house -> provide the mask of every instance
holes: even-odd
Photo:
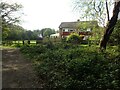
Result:
[[[78,21],[80,20],[73,22],[62,22],[59,27],[59,33],[61,38],[67,37],[69,35],[74,32],[78,33],[80,35],[91,35],[92,33],[92,29],[96,27],[98,27],[98,25],[97,21]]]

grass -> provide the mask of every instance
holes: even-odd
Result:
[[[15,49],[17,47],[11,46],[4,46],[0,45],[0,48],[3,49]]]
[[[20,41],[12,41],[14,45],[16,43],[22,44],[23,43],[22,40],[18,40]],[[36,44],[36,40],[30,40],[30,43]],[[24,40],[24,41],[26,44],[28,40]]]

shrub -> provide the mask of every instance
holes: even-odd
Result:
[[[57,45],[53,45],[53,47],[52,49],[48,48],[47,47],[46,45],[34,46],[30,46],[26,48],[25,53],[37,53],[33,55],[35,56],[33,59],[35,63],[34,64],[35,70],[39,78],[43,79],[45,87],[44,85],[44,87],[48,89],[54,88],[58,88],[77,89],[84,89],[88,88],[97,89],[103,88],[108,89],[115,89],[120,88],[120,84],[119,86],[120,80],[119,76],[120,70],[120,61],[119,63],[120,58],[119,55],[115,56],[112,56],[112,54],[107,52],[107,51],[104,53],[98,52],[95,48],[91,47],[82,47],[78,45],[74,46],[73,46],[70,44],[61,44]]]
[[[73,33],[69,35],[66,40],[67,42],[76,44],[80,43],[81,39],[82,41],[82,37],[81,37],[77,34],[75,33]]]

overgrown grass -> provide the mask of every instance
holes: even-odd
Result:
[[[45,88],[51,89],[52,88],[57,88],[76,89],[87,89],[85,88],[98,89],[102,88],[107,89],[119,89],[120,87],[119,82],[120,84],[119,72],[120,74],[120,55],[118,51],[117,47],[110,47],[104,52],[100,52],[97,46],[90,46],[66,44],[56,44],[48,43],[44,45],[28,45],[21,47],[21,52],[30,58],[33,62],[35,69],[36,73],[38,76],[38,77],[43,79],[44,81]]]

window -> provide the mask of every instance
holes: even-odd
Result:
[[[71,32],[75,31],[71,29],[72,30],[68,30]]]
[[[91,31],[90,27],[89,29],[88,27],[87,31]]]
[[[63,32],[65,32],[65,29],[63,29]]]
[[[63,29],[63,32],[68,32],[68,29]]]
[[[65,29],[65,32],[68,32],[68,29]]]

